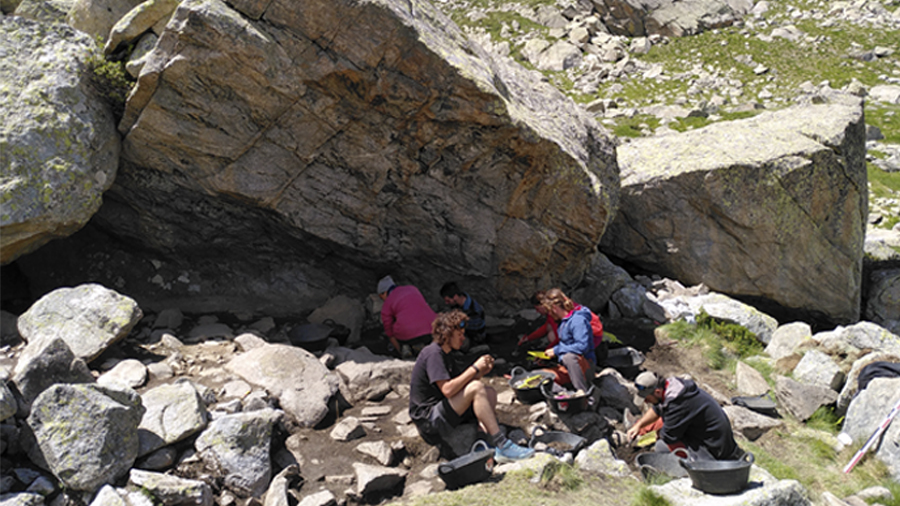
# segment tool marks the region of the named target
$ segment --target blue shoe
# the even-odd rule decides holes
[[[507,439],[506,441],[495,449],[495,460],[499,463],[507,463],[532,457],[536,453],[534,449],[523,447],[512,442],[511,440]]]

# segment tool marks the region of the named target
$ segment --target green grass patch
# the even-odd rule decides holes
[[[886,172],[871,164],[867,164],[867,168],[868,180],[870,184],[872,193],[877,197],[888,198],[896,198],[900,197],[900,172],[896,172],[892,173]]]
[[[645,131],[653,132],[659,127],[660,121],[658,117],[647,115],[638,115],[631,118],[626,118],[616,122],[614,129],[614,134],[619,137],[628,137],[633,138],[645,136]]]
[[[740,442],[742,448],[754,454],[756,464],[765,469],[777,479],[791,479],[799,481],[800,476],[795,468],[778,457],[772,454],[762,446],[756,444],[751,442]]]
[[[717,370],[734,367],[736,358],[744,358],[762,353],[763,346],[752,332],[740,325],[718,321],[708,315],[704,310],[697,316],[697,324],[691,324],[684,321],[679,321],[668,324],[662,326],[663,331],[671,338],[682,342],[689,346],[702,346],[702,353],[710,368]]]
[[[722,338],[712,330],[682,321],[678,321],[662,326],[663,332],[667,333],[670,338],[683,342],[686,346],[700,347],[703,356],[709,367],[716,370],[720,370],[728,366],[733,359],[727,356],[724,349]]]
[[[741,325],[720,321],[709,316],[706,312],[701,310],[700,314],[697,317],[697,325],[701,328],[707,328],[727,341],[724,346],[741,358],[761,354],[763,351],[764,347],[755,334]]]
[[[641,488],[635,496],[629,506],[670,506],[670,503],[664,498],[646,486]]]
[[[878,126],[884,137],[880,142],[891,144],[900,144],[900,105],[895,104],[891,105],[867,102],[865,108],[865,118],[867,124]]]
[[[541,479],[535,480],[534,471],[514,471],[497,478],[495,482],[475,484],[458,490],[433,493],[413,498],[401,499],[393,503],[418,506],[493,506],[497,505],[510,506],[595,506],[599,504],[625,504],[640,493],[642,485],[638,480],[621,478],[583,473],[573,466],[560,464],[551,471],[545,471]]]
[[[677,118],[668,124],[668,127],[679,132],[683,132],[700,128],[702,128],[714,122],[707,117],[702,117],[697,116],[693,117],[689,117]]]
[[[577,491],[584,483],[584,479],[576,469],[570,465],[561,464],[557,465],[547,466],[541,478],[541,486],[546,489],[557,491],[561,490],[572,491]]]
[[[822,406],[813,413],[806,423],[807,427],[814,429],[819,430],[833,434],[839,434],[844,417],[837,415],[832,407]]]

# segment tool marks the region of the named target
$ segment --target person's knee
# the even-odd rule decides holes
[[[492,405],[496,405],[498,395],[496,390],[492,386],[486,385],[485,387],[485,391],[488,398]]]
[[[487,394],[488,389],[493,389],[485,384],[480,380],[474,380],[469,383],[465,386],[465,391],[470,392],[475,395]]]

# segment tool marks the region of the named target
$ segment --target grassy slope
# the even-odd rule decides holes
[[[827,15],[832,3],[802,0],[773,0],[763,19],[750,20],[745,26],[715,30],[694,36],[668,40],[663,44],[654,45],[648,55],[631,56],[649,64],[661,64],[668,79],[643,79],[638,75],[602,82],[596,94],[586,95],[573,91],[572,83],[578,72],[544,72],[552,83],[577,102],[584,103],[600,98],[615,99],[620,109],[661,104],[669,105],[686,98],[691,106],[710,99],[717,93],[728,98],[729,102],[721,113],[707,118],[679,118],[667,126],[678,131],[700,127],[715,121],[738,119],[754,113],[728,113],[728,106],[752,103],[764,103],[767,109],[788,107],[799,93],[798,86],[807,82],[817,85],[826,81],[836,90],[855,80],[869,87],[885,83],[885,76],[900,77],[900,30],[857,25],[845,22],[828,23],[837,17]],[[519,54],[527,36],[539,36],[552,42],[551,31],[521,15],[522,9],[534,9],[541,5],[556,5],[554,0],[521,0],[514,2],[499,0],[451,0],[441,4],[456,22],[467,29],[487,32],[494,42],[509,41],[512,57],[528,68],[534,68]],[[883,143],[900,144],[900,106],[866,102],[866,123],[879,127],[885,137]],[[662,126],[656,117],[639,114],[635,116],[602,120],[616,136],[625,137],[645,135]],[[687,91],[698,70],[737,82],[740,96],[730,97],[723,90],[702,91],[688,96]],[[869,175],[874,197],[897,197],[900,192],[900,174],[888,174],[870,164]],[[779,37],[767,42],[758,37],[771,34],[773,28],[792,24],[806,36],[793,43]],[[892,48],[897,52],[891,56],[866,62],[848,57],[854,52],[872,49],[877,46]],[[797,10],[807,13],[817,13],[821,19],[793,19],[790,13]],[[900,217],[892,216],[878,226],[891,227]],[[757,76],[753,70],[761,64],[768,71]],[[873,151],[872,156],[883,157],[883,153]],[[898,9],[896,3],[887,9]]]

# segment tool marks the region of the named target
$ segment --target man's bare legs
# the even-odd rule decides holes
[[[482,430],[487,434],[493,436],[499,433],[500,431],[495,412],[495,408],[497,403],[497,394],[496,390],[480,381],[472,381],[464,387],[464,389],[448,400],[451,406],[457,414],[462,415],[471,406]]]

